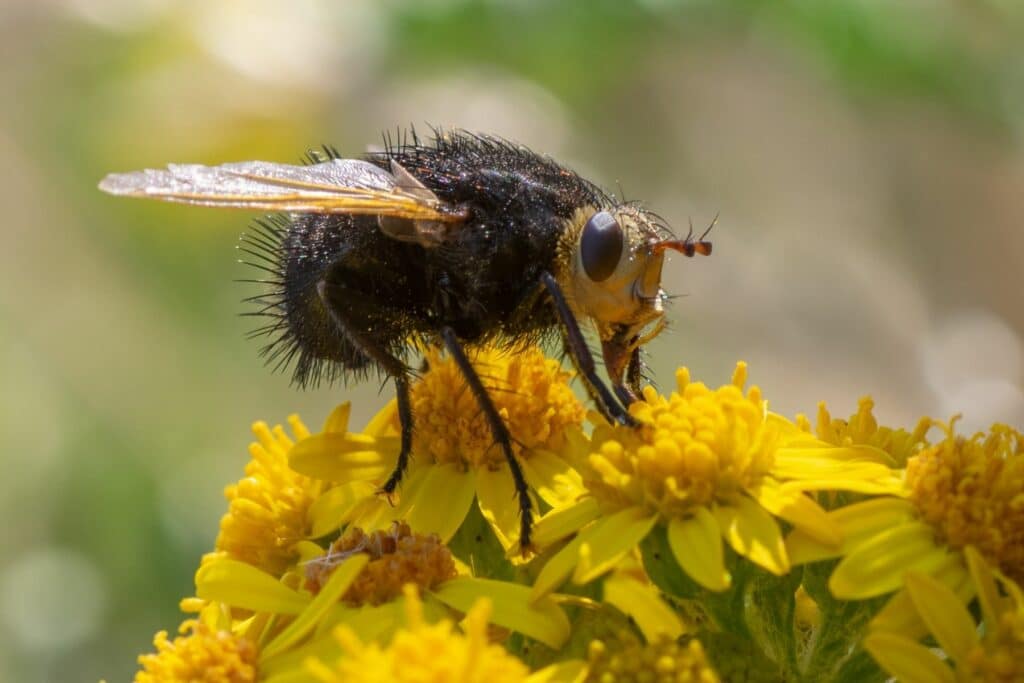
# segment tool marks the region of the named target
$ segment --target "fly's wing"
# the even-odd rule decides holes
[[[408,173],[398,166],[393,174],[367,161],[350,159],[333,159],[319,164],[299,166],[258,161],[230,163],[212,167],[196,164],[169,164],[166,170],[147,170],[108,175],[99,185],[99,189],[111,194],[206,206],[300,213],[377,215],[383,229],[386,219],[404,219],[417,228],[421,225],[434,236],[427,239],[421,235],[410,240],[435,243],[441,224],[457,223],[466,219],[465,211],[441,201],[419,183],[406,180]]]

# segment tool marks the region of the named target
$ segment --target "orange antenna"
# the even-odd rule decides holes
[[[652,245],[652,249],[656,253],[669,249],[675,250],[689,257],[693,257],[696,254],[707,256],[712,254],[712,242],[704,240],[705,238],[718,221],[717,213],[714,219],[709,226],[699,238],[695,240],[693,236],[693,226],[691,220],[689,231],[687,237],[683,240],[662,240]]]

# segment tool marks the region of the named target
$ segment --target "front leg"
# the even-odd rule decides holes
[[[564,345],[585,385],[589,395],[605,418],[610,422],[625,425],[635,426],[637,422],[616,399],[596,372],[596,365],[575,317],[570,308],[560,287],[554,277],[548,271],[541,275],[542,282],[552,299],[560,322]]]

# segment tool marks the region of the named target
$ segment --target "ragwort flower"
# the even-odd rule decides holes
[[[724,564],[723,539],[739,554],[774,574],[786,574],[790,564],[775,515],[830,547],[840,542],[839,532],[822,508],[805,492],[826,489],[843,489],[870,493],[896,490],[901,482],[884,463],[890,458],[871,446],[833,446],[809,436],[784,419],[767,411],[767,406],[757,386],[744,393],[746,365],[738,364],[732,383],[713,390],[701,383],[692,383],[685,367],[677,372],[678,390],[665,398],[648,386],[642,400],[631,405],[630,412],[642,425],[638,428],[598,424],[590,440],[576,439],[573,445],[591,495],[548,514],[537,525],[535,540],[540,546],[579,531],[579,535],[550,559],[535,583],[535,597],[547,593],[571,575],[576,583],[584,583],[608,571],[658,523],[666,524],[669,545],[680,567],[699,584],[715,592],[727,589],[732,579]]]
[[[411,406],[416,419],[411,464],[401,484],[399,503],[394,506],[379,498],[366,500],[345,517],[325,515],[331,522],[346,521],[369,530],[386,528],[393,520],[403,519],[416,531],[438,534],[445,543],[455,534],[476,498],[481,512],[506,550],[517,545],[519,532],[518,509],[510,470],[460,372],[452,361],[433,351],[427,358],[429,367],[411,389]],[[515,452],[529,486],[550,506],[562,505],[583,493],[580,477],[556,452],[563,450],[568,434],[579,430],[585,411],[568,384],[569,373],[561,370],[558,362],[544,357],[537,347],[514,354],[485,348],[472,356],[472,361],[513,438]],[[361,433],[325,432],[300,441],[291,453],[291,467],[310,476],[331,481],[381,484],[394,468],[400,445],[394,408],[389,406],[372,423],[386,428]],[[328,524],[313,520],[319,530]]]
[[[961,601],[944,583],[926,574],[911,571],[905,577],[911,603],[946,656],[941,659],[934,650],[901,633],[875,630],[864,639],[864,646],[885,669],[901,681],[918,682],[1011,683],[1024,680],[1024,595],[1016,582],[991,568],[979,551],[968,545],[965,555],[974,589],[979,598],[982,625],[976,625],[974,618]],[[1002,593],[997,583],[1002,583]]]

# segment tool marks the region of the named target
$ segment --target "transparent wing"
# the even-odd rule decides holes
[[[333,159],[319,164],[299,166],[259,161],[229,163],[213,167],[196,164],[169,164],[166,170],[146,170],[108,175],[98,186],[103,191],[112,194],[207,206],[300,213],[359,214],[438,222],[457,222],[465,219],[465,212],[443,202],[420,185],[397,180],[395,175],[366,161],[349,159]]]

